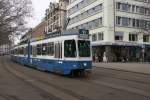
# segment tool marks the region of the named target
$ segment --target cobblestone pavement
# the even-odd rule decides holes
[[[83,77],[76,77],[72,78],[65,76],[63,76],[48,72],[44,72],[20,65],[11,61],[10,61],[9,57],[0,57],[0,100],[150,100],[150,75],[119,70],[115,70],[102,67],[94,67],[91,76],[87,78]]]

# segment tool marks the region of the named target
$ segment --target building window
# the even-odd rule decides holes
[[[150,24],[150,22],[145,20],[135,19],[125,17],[121,17],[117,16],[116,19],[116,25],[123,26],[127,27],[125,26],[130,27],[140,28],[144,29],[142,28],[146,29],[147,27],[147,30],[150,26],[149,22]]]
[[[120,9],[121,9],[121,3],[119,2],[118,1],[116,6],[118,6],[115,8]]]
[[[138,20],[136,20],[136,27],[139,27],[140,25],[140,21]]]
[[[78,26],[73,27],[76,29],[80,29],[84,28],[85,29],[90,29],[88,30],[92,29],[97,28],[102,26],[102,18],[98,18],[98,19],[93,20],[86,23],[82,24]]]
[[[129,41],[137,41],[138,39],[137,34],[129,34]]]
[[[149,15],[148,10],[149,9],[143,6],[141,6],[131,5],[127,3],[123,3],[117,2],[116,5],[116,9],[122,11],[131,12],[140,14]]]
[[[97,34],[93,34],[92,37],[92,41],[97,41]]]
[[[122,25],[125,26],[129,26],[129,19],[125,17],[122,17]]]
[[[96,14],[101,11],[102,11],[102,4],[99,4],[99,5],[92,8],[76,16],[72,18],[71,19],[69,23],[69,25],[72,24],[74,24],[74,22],[77,22],[84,19],[94,15],[95,14]]]
[[[132,12],[135,12],[135,5],[132,5]]]
[[[81,9],[92,3],[96,1],[97,0],[85,0],[81,1],[81,2],[77,4],[69,10],[69,11],[68,15],[72,15],[70,14],[74,13],[80,9]]]
[[[117,21],[116,19],[117,23],[116,21],[117,25],[121,25],[121,17],[117,17]]]
[[[130,9],[131,5],[126,4],[122,4],[122,10],[126,11],[130,11]]]
[[[123,39],[123,37],[124,33],[122,32],[115,32],[115,40],[118,41],[122,41]]]
[[[123,40],[123,36],[115,35],[115,40],[118,41],[122,41]]]
[[[150,35],[143,35],[143,42],[150,42]]]
[[[135,27],[136,27],[136,19],[132,19],[132,26]]]
[[[98,40],[104,40],[104,36],[103,32],[99,32],[101,33],[98,33]]]

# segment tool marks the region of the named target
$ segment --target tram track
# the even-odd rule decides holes
[[[150,78],[150,76],[145,74],[144,75],[140,73],[126,71],[120,70],[111,69],[103,68],[104,67],[98,68],[98,66],[95,70],[95,72],[97,68],[98,70],[98,72],[93,75],[98,76],[100,76],[109,77],[117,79],[131,81],[143,84],[148,84],[149,86],[150,82],[149,80],[145,81],[146,79]],[[131,73],[135,75],[132,76],[130,75],[131,76],[128,75],[129,73],[131,74]],[[133,77],[137,75],[143,75],[141,76],[137,77]],[[118,76],[118,74],[125,74],[127,75],[122,75]],[[111,72],[109,71],[115,71],[113,72],[109,73]],[[143,78],[146,78],[144,81]],[[120,73],[117,73],[118,72]]]
[[[118,90],[124,91],[139,95],[143,96],[150,97],[150,95],[144,91],[142,90],[129,87],[112,84],[107,83],[109,82],[104,82],[97,80],[99,81],[93,80],[91,77],[91,79],[75,78],[73,79],[71,79],[71,80],[79,82],[81,82],[91,85],[97,85],[95,86],[103,85],[103,86]],[[79,99],[80,100],[90,100],[90,99],[84,96],[80,95],[79,94],[67,89],[63,88],[60,86],[56,85],[52,83],[47,80],[43,80],[40,78],[36,76],[33,76],[33,73],[24,73],[24,71],[22,71],[20,72],[28,75],[30,76],[28,77],[32,77],[32,79],[34,79],[43,83],[44,85],[45,83],[48,87],[49,85],[51,86],[58,90],[59,90],[66,93],[67,94],[72,95],[74,97]],[[53,77],[57,79],[59,79],[61,77],[62,79],[66,79],[66,77],[63,77],[55,75],[50,75]],[[15,65],[19,67],[21,66],[17,64],[16,64]],[[14,66],[12,62],[11,64],[13,66]],[[21,70],[16,69],[19,71]],[[29,80],[31,81],[33,80],[31,80]]]
[[[149,80],[150,76],[146,75],[143,76],[142,74],[129,72],[120,71],[118,74],[116,70],[116,72],[110,72],[112,71],[108,69],[104,69],[107,71],[103,71],[103,69],[101,70],[97,71],[99,72],[94,73],[94,76],[96,76],[96,79],[100,79],[104,77],[105,77],[106,80],[110,80],[108,79],[112,80],[111,79],[124,81],[130,83],[131,83],[148,86],[150,85]],[[141,89],[144,87],[138,87],[135,85],[131,86],[134,88],[141,88]],[[145,88],[149,91],[150,91],[150,88]],[[134,74],[138,74],[138,75],[138,77],[133,77],[136,76],[137,76],[137,75]],[[128,76],[132,74],[133,74],[132,76]],[[108,73],[109,70],[110,73]]]
[[[35,90],[40,91],[40,96],[42,96],[44,98],[50,100],[48,99],[53,100],[63,100],[53,95],[41,88],[31,83],[33,81],[28,79],[23,78],[24,76],[20,74],[19,76],[17,73],[16,73],[12,71],[12,68],[11,70],[9,66],[11,66],[7,64],[9,63],[6,64],[6,61],[2,61],[2,65],[6,66],[4,67],[3,67],[8,73],[9,71],[9,75],[10,74],[16,78],[22,81],[26,84],[32,86]],[[8,100],[16,100],[14,99],[14,96],[5,95],[1,95],[7,99],[5,100],[7,100],[8,97]],[[12,98],[13,97],[13,99],[9,99]],[[15,99],[18,100],[20,99]]]
[[[135,88],[136,87],[130,87],[130,88],[125,86],[121,86],[113,84],[109,84],[108,82],[104,82],[92,80],[85,80],[84,78],[84,80],[80,78],[77,79],[76,77],[76,81],[79,80],[77,81],[81,81],[81,82],[90,84],[95,85],[103,85],[114,89],[126,91],[140,95],[150,97],[149,93],[146,92]],[[53,86],[60,89],[61,87],[55,86],[52,84],[51,85]],[[49,82],[45,82],[48,84],[49,84]],[[60,90],[64,91],[64,89],[62,89]],[[38,81],[42,81],[44,80],[40,80]],[[58,78],[57,75],[56,77]],[[84,99],[87,100],[89,99]],[[66,92],[66,89],[65,90]]]
[[[150,93],[150,88],[146,88],[149,87],[150,83],[149,82],[145,82],[136,80],[128,79],[130,77],[126,78],[122,77],[123,78],[116,77],[112,77],[117,74],[112,74],[111,72],[111,75],[105,74],[107,75],[99,74],[100,70],[99,72],[95,73],[97,72],[94,73],[94,77],[96,77],[96,79],[91,79],[87,80],[79,79],[81,81],[85,82],[85,81],[92,84],[98,85],[102,85],[112,88],[120,90],[126,91],[140,95],[141,95],[145,96],[150,97],[149,91]],[[117,83],[121,81],[122,81],[123,81],[121,85]],[[139,85],[143,85],[145,87],[139,87]],[[98,81],[102,79],[105,81]],[[132,85],[134,84],[139,84],[137,85]],[[129,83],[128,85],[125,83]],[[137,72],[136,74],[138,74]],[[145,91],[146,90],[148,91]]]
[[[1,94],[0,92],[0,99],[11,100],[19,100],[17,97],[4,94]]]
[[[92,100],[84,96],[78,94],[72,91],[61,87],[52,83],[45,80],[43,80],[37,77],[33,76],[33,74],[27,73],[26,73],[23,71],[19,70],[14,67],[12,68],[16,70],[15,71],[19,72],[20,73],[24,74],[24,76],[26,76],[32,79],[27,79],[26,81],[30,82],[37,81],[43,84],[47,87],[51,87],[50,86],[54,88],[59,91],[61,91],[61,92],[71,96],[75,99],[70,99],[73,100]],[[20,64],[19,66],[16,64],[14,65],[14,64],[10,62],[9,64],[12,66],[17,66],[20,67]]]
[[[0,91],[0,100],[19,100],[17,97],[17,96],[5,94],[4,92]],[[3,64],[3,62],[1,62],[0,65],[1,67]]]

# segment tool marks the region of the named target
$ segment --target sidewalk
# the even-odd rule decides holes
[[[145,74],[150,74],[150,63],[93,63],[93,66],[97,67],[101,67],[106,68],[118,70],[128,71],[140,73]]]

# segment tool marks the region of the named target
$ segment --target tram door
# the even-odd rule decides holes
[[[62,60],[62,43],[61,42],[57,42],[56,44],[55,42],[55,58],[58,60],[55,61],[55,65],[54,70],[56,71],[60,71],[61,69],[62,63],[61,58]]]
[[[58,60],[62,59],[62,43],[60,42],[56,43],[55,44],[55,58],[58,58]]]

